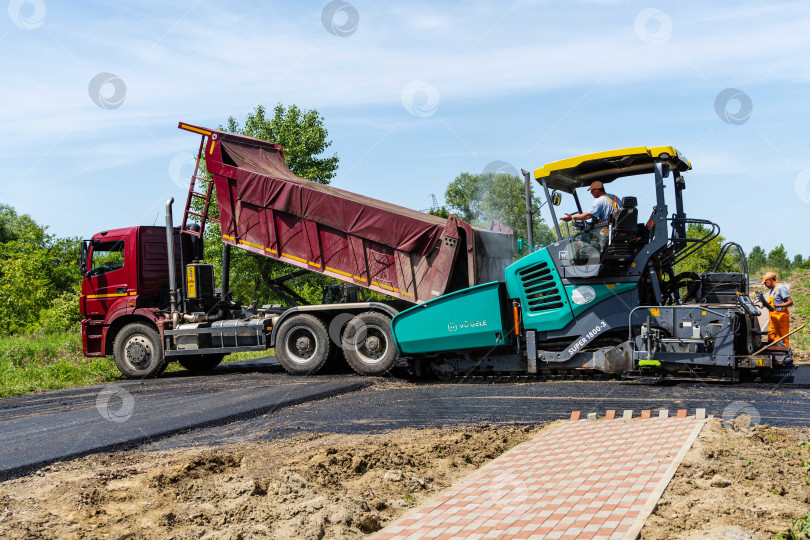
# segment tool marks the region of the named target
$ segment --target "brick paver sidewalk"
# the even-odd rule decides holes
[[[374,536],[375,540],[522,538],[607,539],[636,537],[705,422],[694,418],[649,418],[649,411],[644,411],[646,419],[585,420],[564,422],[541,431],[536,437],[506,452],[425,505],[400,518]]]

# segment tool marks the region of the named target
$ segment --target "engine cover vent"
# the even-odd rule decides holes
[[[563,305],[559,289],[556,286],[550,269],[547,263],[543,262],[528,267],[518,272],[520,277],[530,312],[537,312],[561,308]]]

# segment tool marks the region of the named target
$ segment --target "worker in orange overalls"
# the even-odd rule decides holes
[[[769,324],[768,340],[772,342],[789,333],[789,307],[794,306],[787,287],[778,284],[778,278],[776,274],[772,272],[768,272],[763,276],[762,285],[766,286],[769,290],[766,300],[770,311]],[[787,347],[789,345],[789,337],[779,341]]]

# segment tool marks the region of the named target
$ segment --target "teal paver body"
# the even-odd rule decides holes
[[[544,331],[561,329],[570,323],[574,317],[569,299],[566,294],[557,268],[547,249],[541,249],[519,260],[505,269],[505,282],[509,297],[520,300],[522,311],[522,324],[525,329]]]
[[[399,354],[416,354],[434,352],[499,346],[505,344],[505,332],[509,323],[505,320],[503,307],[506,303],[504,286],[498,282],[492,282],[441,296],[395,315],[391,326]]]
[[[405,355],[503,346],[506,342],[505,333],[514,332],[515,323],[511,306],[511,299],[519,300],[521,324],[524,330],[546,331],[562,329],[584,313],[606,299],[637,287],[637,283],[590,284],[585,287],[564,286],[554,261],[546,249],[540,249],[505,268],[505,283],[493,282],[473,287],[439,297],[400,313],[392,320],[392,331],[399,353]],[[585,303],[576,301],[582,297],[583,289],[587,289],[586,294],[594,296]]]

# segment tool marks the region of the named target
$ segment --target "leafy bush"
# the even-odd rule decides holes
[[[47,233],[45,227],[39,225],[26,215],[18,215],[11,207],[0,204],[0,335],[18,334],[37,327],[42,311],[50,309],[52,301],[66,294],[78,288],[80,277],[77,266],[78,238],[58,238]],[[67,300],[62,300],[63,308]]]
[[[82,317],[79,308],[79,302],[80,294],[77,290],[72,292],[64,292],[52,301],[51,306],[41,311],[39,317],[39,327],[47,333],[53,333],[71,331],[77,332]]]

